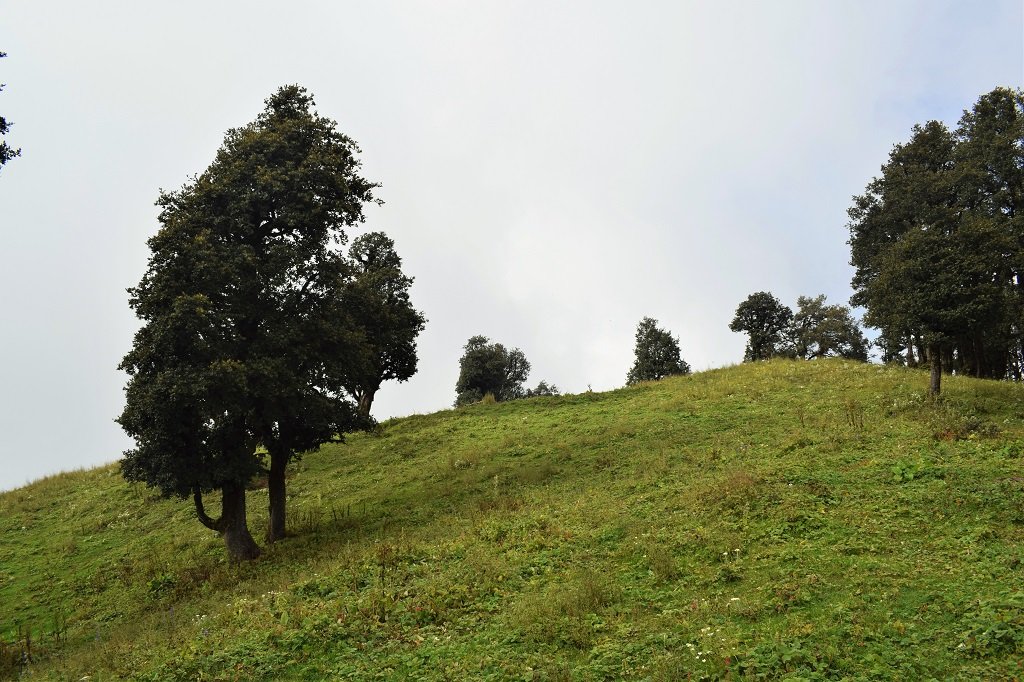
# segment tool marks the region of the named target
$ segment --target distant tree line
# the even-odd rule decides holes
[[[826,357],[840,357],[864,361],[868,359],[868,342],[848,307],[840,305],[827,305],[825,295],[798,298],[796,313],[770,293],[762,291],[750,295],[738,306],[730,326],[731,331],[746,333],[748,337],[744,357],[747,362],[780,357],[811,359]]]
[[[1020,89],[997,88],[979,98],[972,108],[964,112],[955,131],[934,120],[913,127],[910,141],[895,145],[879,177],[873,179],[848,211],[854,294],[851,303],[866,308],[865,323],[880,330],[878,344],[884,361],[909,365],[928,364],[931,369],[930,393],[940,393],[942,371],[996,379],[1024,379],[1024,119],[1024,94]]]
[[[456,387],[456,407],[491,400],[498,402],[543,396],[556,396],[560,394],[558,387],[542,379],[534,389],[523,388],[531,368],[523,352],[519,348],[509,349],[499,343],[492,343],[484,335],[469,338],[460,361],[460,371]],[[653,381],[674,375],[690,374],[690,367],[681,357],[678,340],[667,331],[658,327],[658,321],[646,316],[639,324],[636,332],[635,361],[626,378],[627,386],[644,381]]]
[[[867,362],[869,343],[848,306],[827,304],[825,295],[798,298],[796,313],[770,293],[762,291],[752,294],[738,306],[730,326],[731,331],[747,333],[748,337],[744,361],[756,361],[779,357],[810,360],[827,357],[840,357]],[[538,395],[557,395],[557,390],[542,381],[536,390],[526,390],[522,388],[531,367],[520,349],[507,350],[500,344],[491,344],[485,336],[474,336],[466,344],[460,364],[456,407],[477,402],[490,395],[497,402]],[[651,317],[643,317],[635,332],[634,361],[626,376],[626,385],[691,374],[691,367],[682,357],[678,339]]]
[[[1024,380],[1024,95],[1020,89],[997,88],[979,98],[970,110],[965,110],[955,131],[934,120],[913,127],[910,141],[895,145],[879,177],[874,178],[849,209],[851,263],[855,268],[851,304],[865,308],[864,324],[880,330],[876,343],[884,362],[930,367],[929,394],[940,394],[942,372],[997,379]],[[796,314],[767,292],[757,292],[741,303],[729,328],[749,335],[744,360],[760,360],[778,356],[811,358],[831,355],[866,360],[868,345],[847,307],[826,305],[824,297],[800,298]]]

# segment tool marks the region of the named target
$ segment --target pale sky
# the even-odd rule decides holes
[[[792,307],[799,295],[827,294],[831,302],[846,303],[851,292],[845,211],[914,124],[937,118],[951,124],[985,91],[1024,83],[1024,5],[1021,1],[855,0],[600,2],[425,1],[421,2],[178,2],[5,0],[0,25],[1,114],[15,125],[5,139],[24,153],[0,170],[0,288],[3,311],[0,341],[0,490],[53,472],[115,461],[131,443],[113,420],[122,410],[125,376],[116,370],[137,326],[125,292],[145,271],[159,188],[174,189],[210,164],[226,130],[252,121],[278,86],[297,82],[313,93],[320,111],[360,144],[365,177],[379,183],[384,206],[369,210],[365,229],[388,232],[415,281],[411,298],[430,320],[419,341],[419,374],[404,384],[385,384],[373,408],[376,418],[431,412],[451,406],[462,346],[475,333],[523,350],[533,367],[530,386],[543,378],[569,392],[620,387],[631,364],[636,324],[650,315],[679,337],[683,356],[696,371],[741,361],[745,338],[727,329],[737,304],[753,291],[768,290]]]

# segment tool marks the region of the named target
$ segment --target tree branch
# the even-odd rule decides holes
[[[194,489],[194,494],[193,496],[198,518],[201,523],[208,528],[221,533],[223,517],[215,520],[211,519],[206,513],[204,507],[202,499],[202,494],[198,485]]]

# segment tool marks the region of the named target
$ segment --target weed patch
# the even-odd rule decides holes
[[[591,570],[584,569],[571,574],[565,582],[553,584],[526,595],[512,608],[511,625],[530,642],[556,645],[563,644],[582,649],[591,645],[603,626],[602,611],[619,597],[619,590],[610,579]]]
[[[979,601],[961,621],[961,627],[963,631],[962,641],[957,645],[957,653],[967,657],[976,658],[1004,654],[1018,655],[1024,652],[1024,592],[1006,592],[995,598]]]

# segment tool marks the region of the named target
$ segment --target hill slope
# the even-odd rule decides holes
[[[377,435],[360,435],[305,458],[290,471],[290,520],[295,534],[250,565],[227,565],[219,539],[198,524],[188,503],[156,499],[145,487],[125,484],[114,466],[49,478],[0,497],[0,676],[36,679],[291,679],[770,679],[796,675],[803,679],[997,679],[1021,676],[1024,656],[1024,484],[1024,386],[950,377],[942,403],[926,403],[924,373],[838,361],[781,362],[737,366],[611,392],[485,405],[388,422]],[[265,490],[249,495],[250,528],[266,525]]]

